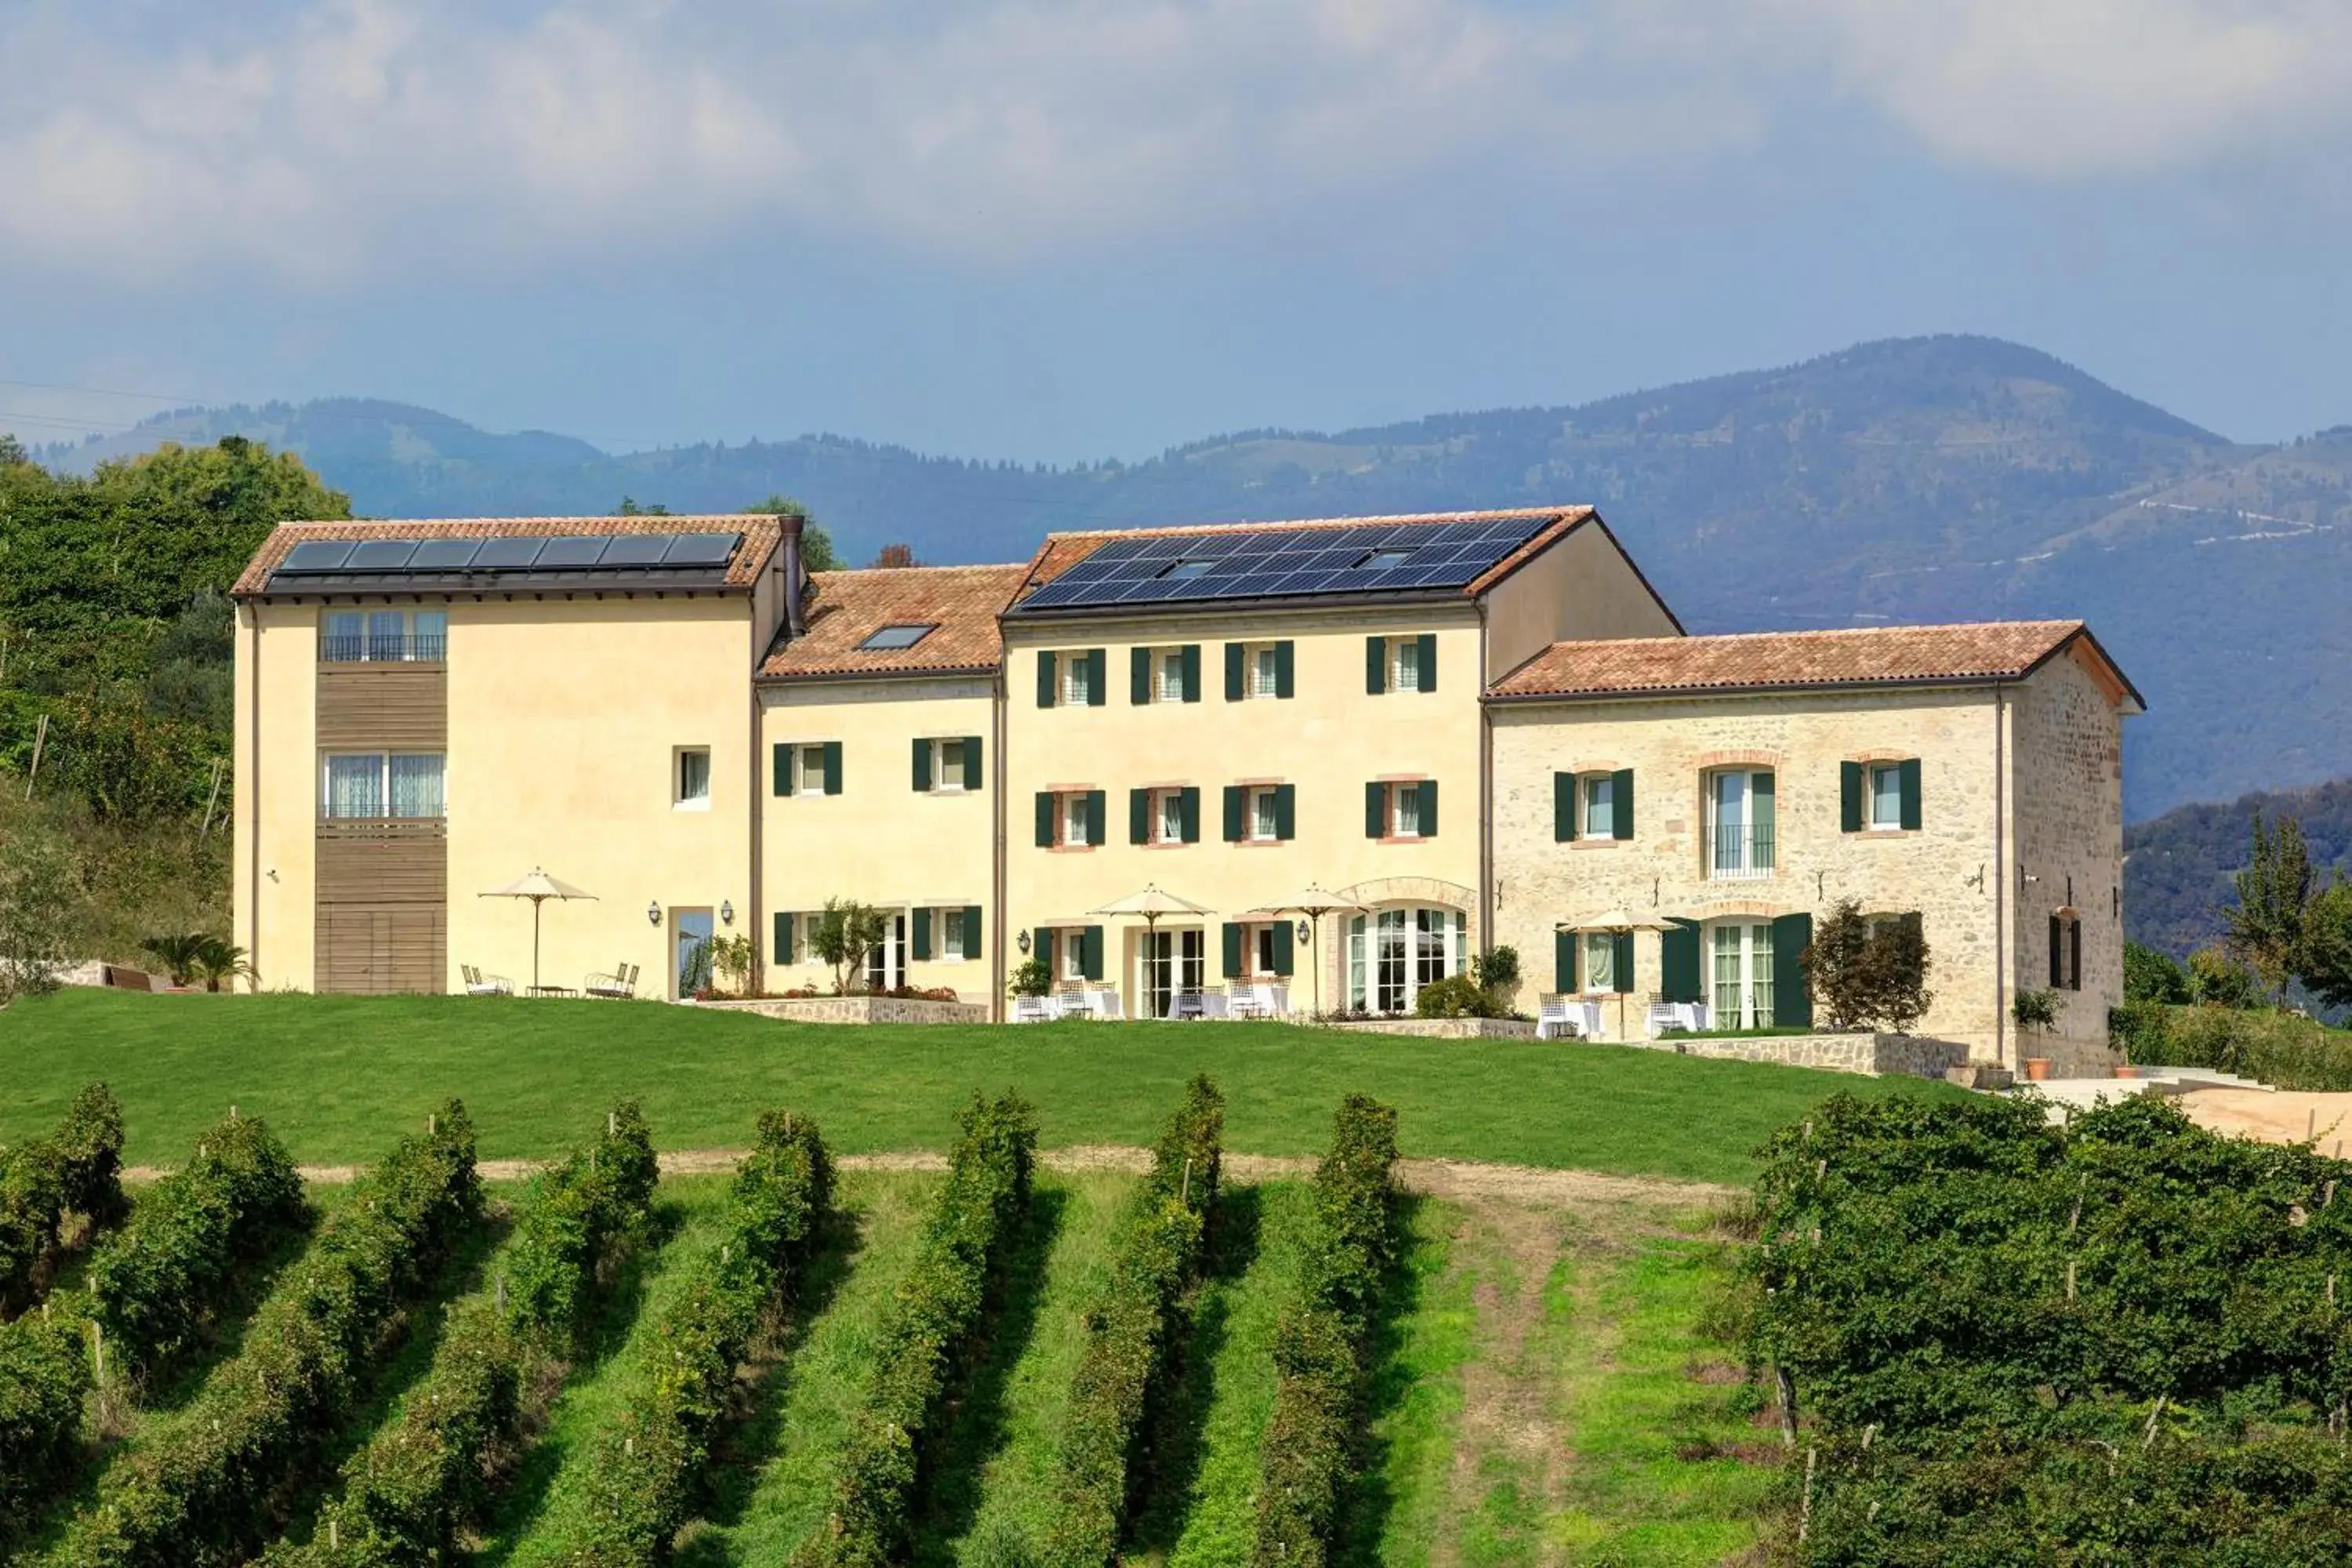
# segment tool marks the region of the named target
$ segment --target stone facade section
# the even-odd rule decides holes
[[[2120,719],[2098,677],[2073,658],[2059,658],[2036,673],[2012,698],[2011,721],[2014,779],[2012,864],[2007,870],[2017,911],[2013,965],[2014,985],[2037,989],[2050,984],[2050,916],[2071,908],[2082,922],[2081,989],[2060,991],[2057,1028],[2014,1042],[2020,1055],[2047,1056],[2069,1066],[2067,1075],[2103,1076],[2116,1059],[2107,1046],[2107,1014],[2122,1002],[2122,767]]]
[[[1884,1033],[1820,1033],[1806,1035],[1736,1037],[1664,1037],[1650,1044],[1687,1056],[1810,1068],[1876,1076],[1909,1076],[1940,1079],[1969,1061],[1969,1048],[1959,1043],[1926,1037]]]

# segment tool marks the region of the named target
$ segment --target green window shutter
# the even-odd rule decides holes
[[[2082,989],[2081,973],[2082,921],[2077,918],[2066,923],[2069,946],[2067,984],[2068,989],[2078,992]]]
[[[917,739],[912,742],[912,787],[916,793],[929,793],[932,787],[932,746],[930,741]]]
[[[1612,965],[1614,975],[1613,989],[1616,994],[1630,994],[1633,989],[1634,945],[1633,931],[1617,932],[1612,938]]]
[[[978,736],[963,737],[963,752],[962,784],[967,791],[975,791],[983,787],[984,776],[982,759],[982,738]]]
[[[1129,790],[1129,819],[1130,843],[1136,845],[1147,844],[1150,839],[1150,793],[1148,789],[1135,788]]]
[[[1244,934],[1244,926],[1235,922],[1223,922],[1222,928],[1222,973],[1223,978],[1230,981],[1242,977],[1243,943]]]
[[[1921,762],[1915,758],[1902,761],[1898,766],[1900,799],[1900,825],[1903,829],[1916,831],[1922,826],[1921,785]]]
[[[1365,786],[1365,837],[1375,840],[1386,836],[1386,785],[1373,781]]]
[[[790,796],[793,793],[792,747],[785,743],[776,743],[772,748],[772,767],[773,794],[778,796]]]
[[[1087,651],[1084,657],[1088,662],[1088,675],[1089,706],[1100,707],[1107,705],[1108,697],[1107,681],[1107,651],[1101,647]]]
[[[1041,847],[1050,847],[1055,842],[1055,797],[1052,793],[1041,791],[1035,795],[1035,846]]]
[[[981,906],[966,906],[963,910],[963,942],[965,959],[979,961],[984,954],[982,933],[982,910]]]
[[[1088,844],[1098,847],[1106,842],[1107,792],[1098,790],[1088,793]]]
[[[1187,703],[1196,703],[1202,700],[1201,646],[1196,643],[1182,646],[1180,658],[1181,677],[1182,700]]]
[[[771,963],[786,964],[792,962],[792,916],[790,912],[779,910],[772,917],[773,937],[771,952]]]
[[[1386,638],[1377,636],[1367,637],[1367,693],[1376,695],[1386,691]]]
[[[1296,837],[1296,786],[1288,783],[1276,786],[1276,835],[1278,841],[1290,841]]]
[[[932,955],[932,910],[928,908],[916,908],[910,911],[912,959],[916,961],[929,961]]]
[[[1182,841],[1189,844],[1200,842],[1200,814],[1201,792],[1197,786],[1185,786],[1180,794],[1180,813]]]
[[[1434,634],[1422,634],[1418,638],[1419,690],[1423,693],[1434,692],[1437,686],[1437,643]]]
[[[1036,676],[1037,705],[1041,708],[1051,708],[1055,705],[1057,691],[1056,655],[1051,650],[1041,650],[1037,655],[1037,672]]]
[[[1289,638],[1276,642],[1276,694],[1278,699],[1292,699],[1295,695],[1295,642]]]
[[[824,747],[824,792],[827,795],[838,795],[843,793],[843,743],[836,742],[827,742]]]
[[[1224,695],[1227,701],[1242,701],[1244,697],[1244,676],[1245,650],[1243,643],[1228,642],[1224,644]]]
[[[1435,837],[1438,832],[1438,782],[1430,778],[1418,784],[1420,812],[1420,831],[1423,837]]]
[[[1130,649],[1130,700],[1132,705],[1148,705],[1151,700],[1151,649],[1139,647]]]
[[[2054,989],[2063,987],[2063,922],[2058,915],[2048,916],[2049,958],[2049,985]]]
[[[1809,980],[1801,955],[1812,944],[1812,917],[1807,912],[1777,917],[1772,922],[1773,984],[1774,1020],[1777,1026],[1811,1027],[1813,1012]]]
[[[1554,991],[1559,994],[1570,994],[1576,991],[1576,947],[1579,933],[1566,931],[1555,931],[1555,964]]]
[[[1104,926],[1091,925],[1082,929],[1080,939],[1082,973],[1088,981],[1100,982],[1103,976]]]
[[[1864,768],[1862,763],[1851,760],[1840,763],[1841,830],[1846,833],[1860,832],[1864,826]]]
[[[1238,842],[1244,837],[1246,793],[1242,785],[1227,785],[1223,789],[1223,838],[1227,843]]]
[[[1613,837],[1618,840],[1631,840],[1634,835],[1634,784],[1633,769],[1624,769],[1612,772],[1612,823]]]
[[[1660,994],[1665,1001],[1682,1003],[1700,1002],[1705,999],[1702,984],[1702,939],[1700,924],[1693,921],[1669,918],[1660,939],[1661,973]]]
[[[1578,806],[1579,780],[1576,774],[1556,772],[1554,775],[1555,842],[1575,841],[1579,837]]]
[[[1276,974],[1286,976],[1293,974],[1295,971],[1294,929],[1290,920],[1285,919],[1273,924],[1273,968]]]

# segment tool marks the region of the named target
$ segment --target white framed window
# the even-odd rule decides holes
[[[1421,786],[1417,784],[1396,784],[1390,786],[1391,816],[1391,835],[1395,837],[1407,838],[1423,837],[1423,827]]]
[[[967,958],[964,911],[961,907],[940,910],[940,955],[943,961],[961,962]]]
[[[367,752],[363,753],[330,753],[322,761],[320,815],[328,819],[436,819],[446,817],[445,753]]]
[[[1276,974],[1276,930],[1272,924],[1259,924],[1251,927],[1246,950],[1249,959],[1249,973],[1254,976],[1270,976]]]
[[[1091,795],[1086,792],[1068,792],[1057,797],[1061,822],[1060,843],[1066,847],[1086,847],[1091,842]]]
[[[1153,672],[1152,689],[1154,700],[1160,703],[1180,703],[1185,699],[1184,658],[1181,648],[1164,648],[1154,651],[1151,657]]]
[[[1771,876],[1777,860],[1777,798],[1774,773],[1764,770],[1727,770],[1706,775],[1706,800],[1709,826],[1707,869],[1711,879],[1759,879]]]
[[[711,757],[709,748],[682,747],[675,750],[673,773],[673,805],[678,810],[708,810],[710,803]]]
[[[1615,781],[1611,773],[1586,774],[1580,782],[1581,837],[1591,839],[1607,839],[1615,837]]]
[[[1348,926],[1348,1006],[1382,1014],[1410,1013],[1422,985],[1465,972],[1467,955],[1466,918],[1462,911],[1440,908],[1389,908],[1350,918]]]
[[[1589,931],[1580,934],[1582,989],[1589,993],[1615,993],[1623,988],[1616,973],[1617,943],[1612,933],[1606,931]]]
[[[964,790],[966,743],[963,739],[943,739],[934,742],[935,752],[930,775],[932,792],[937,793],[961,793]]]
[[[331,610],[322,618],[320,657],[323,662],[436,662],[446,658],[446,610],[383,608],[366,610]]]
[[[1087,707],[1093,702],[1092,660],[1084,655],[1064,656],[1061,661],[1061,706]]]
[[[1087,978],[1085,971],[1083,932],[1076,929],[1064,929],[1056,933],[1056,944],[1059,953],[1059,978],[1065,982],[1084,982]]]
[[[1898,763],[1873,763],[1867,768],[1868,826],[1873,831],[1900,830],[1902,825],[1902,788],[1901,767]]]
[[[1254,841],[1272,841],[1279,838],[1279,794],[1276,786],[1255,786],[1251,789],[1247,819],[1249,838]]]
[[[793,756],[795,793],[803,795],[821,795],[826,791],[826,749],[823,742],[800,744],[794,747]]]
[[[1711,964],[1712,1023],[1718,1028],[1752,1029],[1774,1026],[1774,957],[1770,922],[1731,921],[1707,926]]]
[[[1388,649],[1390,663],[1390,690],[1399,692],[1410,692],[1422,690],[1422,674],[1419,638],[1407,637],[1389,638]]]
[[[1274,698],[1279,696],[1279,656],[1274,644],[1250,646],[1245,651],[1248,673],[1247,696],[1251,698]]]
[[[1151,808],[1152,842],[1163,845],[1185,842],[1183,828],[1183,795],[1181,789],[1166,789],[1154,792]]]

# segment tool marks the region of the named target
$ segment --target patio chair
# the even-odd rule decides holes
[[[1260,984],[1255,988],[1263,1015],[1271,1017],[1285,1017],[1290,1011],[1287,983],[1278,981]]]
[[[1580,998],[1560,994],[1546,994],[1538,998],[1538,1039],[1545,1039],[1564,1037],[1574,1038],[1581,1036],[1584,1013]]]
[[[504,976],[487,975],[475,965],[460,964],[466,993],[469,995],[511,995],[514,992],[514,984]]]
[[[587,996],[609,999],[633,999],[639,973],[639,965],[621,963],[613,973],[589,975],[583,983],[583,990]]]
[[[1173,994],[1168,1016],[1172,1020],[1197,1019],[1204,1016],[1205,1007],[1202,994],[1199,989],[1182,989]]]
[[[1094,1016],[1096,1012],[1094,995],[1083,982],[1065,982],[1058,988],[1055,999],[1058,1016],[1065,1018]]]
[[[1048,996],[1022,995],[1014,997],[1012,1017],[1013,1024],[1053,1022],[1058,1016],[1055,999]]]
[[[1266,1011],[1265,988],[1255,983],[1235,983],[1228,988],[1227,1016],[1256,1019]]]

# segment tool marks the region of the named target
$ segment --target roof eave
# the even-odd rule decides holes
[[[817,671],[755,672],[753,679],[755,685],[768,686],[808,682],[825,683],[854,680],[918,679],[998,675],[1002,668],[1002,659],[989,663],[957,666]]]
[[[1729,685],[1616,688],[1601,690],[1506,692],[1489,689],[1482,700],[1492,705],[1664,700],[1688,700],[1713,698],[1895,689],[1951,689],[2015,685],[2032,671],[2024,671],[1822,681],[1789,681]]]
[[[1005,625],[1039,625],[1122,618],[1149,618],[1171,615],[1207,615],[1241,610],[1255,612],[1271,610],[1355,609],[1381,605],[1429,605],[1453,604],[1469,607],[1475,599],[1463,588],[1348,594],[1154,602],[1023,611],[1017,601],[1003,614]]]

